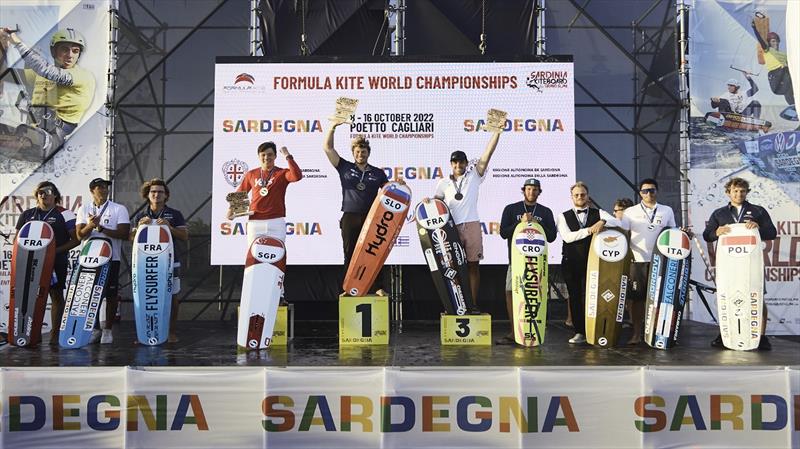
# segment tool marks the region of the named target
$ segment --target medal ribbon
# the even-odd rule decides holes
[[[654,209],[652,215],[647,216],[649,215],[648,214],[643,204],[643,203],[640,202],[640,206],[645,215],[649,220],[649,223],[652,224],[654,220],[657,210],[657,205]]]

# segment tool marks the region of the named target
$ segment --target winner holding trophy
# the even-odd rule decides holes
[[[302,177],[301,170],[285,146],[281,148],[280,152],[286,159],[288,168],[280,168],[275,165],[277,154],[276,145],[272,142],[263,142],[257,149],[260,166],[247,172],[236,192],[228,194],[226,198],[230,205],[227,215],[228,220],[241,216],[248,216],[247,229],[248,248],[258,236],[264,235],[285,241],[285,194],[289,183],[299,181]],[[251,198],[248,202],[248,192]]]
[[[368,163],[371,152],[370,142],[360,135],[356,136],[350,143],[353,162],[343,159],[334,147],[335,128],[344,123],[352,123],[355,118],[355,110],[359,100],[341,97],[336,100],[336,114],[328,119],[331,123],[325,134],[323,149],[329,161],[338,173],[342,189],[342,216],[340,223],[344,257],[344,271],[348,269],[357,245],[358,238],[368,218],[368,214],[382,186],[389,183],[385,171]],[[368,290],[382,296],[386,294],[384,288],[388,286],[386,268],[381,268],[376,280]],[[405,181],[401,180],[397,183],[405,186]],[[361,296],[368,292],[360,292]]]
[[[449,177],[441,179],[437,185],[434,197],[443,200],[449,208],[457,228],[459,236],[465,249],[469,269],[470,287],[474,304],[468,304],[468,313],[479,313],[477,307],[477,297],[480,283],[479,262],[483,257],[482,233],[478,211],[479,186],[483,181],[490,160],[497,146],[500,135],[505,127],[507,113],[496,109],[490,109],[487,113],[486,129],[492,133],[483,154],[477,162],[469,164],[466,153],[460,150],[453,151],[450,158],[452,173]]]

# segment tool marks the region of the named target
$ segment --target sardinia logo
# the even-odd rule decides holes
[[[226,182],[234,188],[238,187],[241,183],[249,167],[245,162],[237,159],[227,161],[223,164],[222,169]]]
[[[242,82],[248,83],[252,85],[255,83],[255,78],[251,75],[247,73],[242,73],[238,75],[237,75],[235,79],[234,85],[238,84]]]

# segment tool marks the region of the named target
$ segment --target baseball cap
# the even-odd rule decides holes
[[[450,161],[452,162],[457,161],[466,161],[468,160],[466,155],[463,151],[457,150],[451,153]]]
[[[526,186],[533,186],[541,188],[539,179],[533,178],[529,178],[527,179],[526,179],[523,185],[523,187]]]
[[[737,79],[733,78],[732,78],[728,80],[726,84],[728,85],[732,85],[738,87],[742,86],[741,85],[741,84]]]
[[[103,185],[109,186],[112,184],[111,181],[103,179],[104,178],[94,178],[89,184],[89,188],[90,190],[96,187],[96,186]]]

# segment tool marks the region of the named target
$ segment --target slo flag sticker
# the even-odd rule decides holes
[[[108,263],[112,255],[112,249],[110,244],[108,241],[99,239],[90,239],[84,246],[79,257],[79,261],[80,265],[89,268],[96,268]]]
[[[444,202],[438,199],[431,199],[427,204],[423,202],[419,203],[416,209],[416,215],[418,223],[424,228],[429,230],[441,228],[449,220],[449,212]]]
[[[139,232],[137,242],[144,253],[152,255],[160,254],[169,247],[171,240],[168,230],[163,226],[158,225],[154,226],[144,226]]]
[[[408,193],[406,188],[394,183],[390,183],[384,190],[381,200],[381,203],[386,210],[395,213],[404,212],[410,203],[411,199],[410,191]]]
[[[657,247],[660,252],[667,257],[674,260],[681,260],[686,258],[691,254],[688,235],[679,229],[667,229],[662,231],[657,241]]]
[[[26,250],[33,251],[47,247],[53,239],[53,231],[51,227],[48,223],[41,221],[32,221],[25,224],[19,232],[17,239],[17,245]]]

